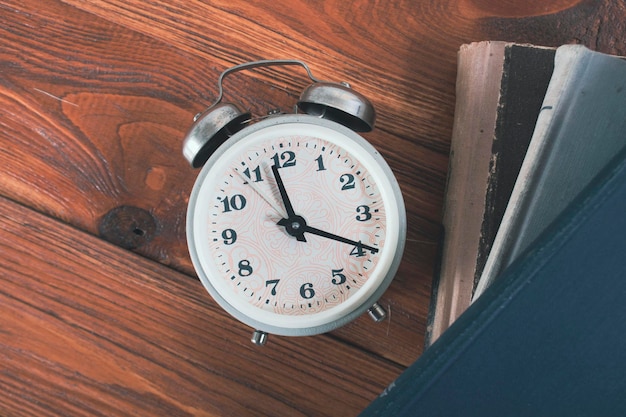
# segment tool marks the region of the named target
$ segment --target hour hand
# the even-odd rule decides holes
[[[292,236],[296,237],[297,241],[306,242],[306,238],[304,236],[304,229],[306,226],[305,220],[300,216],[296,215],[288,196],[277,166],[273,164],[272,171],[274,176],[287,214],[287,218],[281,219],[277,224],[285,227],[286,231]]]
[[[273,165],[271,168],[275,179],[286,211],[289,218],[295,217],[295,213],[292,205],[288,196],[277,166]]]

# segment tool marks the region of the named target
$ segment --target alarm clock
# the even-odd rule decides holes
[[[293,60],[252,61],[227,69],[218,78],[219,97],[206,111],[197,115],[183,143],[183,154],[192,167],[202,167],[190,196],[187,214],[187,240],[192,263],[202,284],[217,303],[232,316],[253,328],[252,342],[265,345],[268,335],[307,336],[331,331],[367,312],[377,321],[384,319],[386,312],[377,302],[396,274],[403,254],[406,232],[406,214],[400,188],[390,168],[378,151],[358,133],[373,130],[376,114],[371,103],[347,84],[319,81],[304,62]],[[254,119],[235,104],[222,102],[224,77],[237,71],[278,65],[298,65],[305,69],[312,83],[301,95],[293,114],[272,114]]]

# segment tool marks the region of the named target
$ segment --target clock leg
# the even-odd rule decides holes
[[[268,333],[259,330],[255,330],[251,338],[252,343],[258,346],[262,346],[266,344],[268,337]]]
[[[382,321],[387,317],[387,313],[385,309],[377,303],[374,303],[372,307],[368,310],[368,312],[371,318],[377,323]]]

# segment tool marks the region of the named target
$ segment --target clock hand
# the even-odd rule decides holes
[[[277,184],[287,215],[290,218],[295,216],[295,213],[288,196],[277,166],[273,165],[271,168]]]
[[[273,165],[271,168],[285,208],[287,216],[279,221],[277,224],[286,227],[288,233],[293,236],[299,241],[306,242],[306,238],[304,237],[303,226],[307,225],[302,217],[296,215],[288,196],[277,166]]]
[[[368,250],[373,254],[377,253],[378,249],[374,247],[362,244],[361,241],[357,242],[322,230],[305,225],[303,231],[317,235],[323,237],[334,240]]]
[[[234,170],[244,181],[248,183],[256,193],[260,196],[283,218],[287,217],[285,210],[277,204],[275,200],[271,197],[256,183],[249,178],[241,171],[236,168]]]
[[[307,241],[303,234],[306,232],[337,241],[355,246],[364,249],[368,250],[373,254],[378,252],[378,249],[328,232],[308,226],[305,220],[300,216],[296,215],[288,196],[277,166],[273,164],[272,169],[284,206],[287,212],[286,218],[281,219],[277,224],[286,227],[288,234],[296,237],[298,241]]]

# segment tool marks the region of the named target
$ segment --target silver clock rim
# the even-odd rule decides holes
[[[286,115],[273,116],[249,126],[240,131],[227,140],[208,160],[197,177],[188,204],[186,226],[187,243],[194,268],[203,285],[216,302],[234,318],[253,328],[267,333],[286,336],[304,336],[324,333],[337,329],[352,321],[367,311],[380,298],[390,285],[399,267],[404,251],[407,227],[405,206],[399,185],[391,169],[380,153],[366,140],[357,133],[335,122],[308,115],[292,114]],[[224,299],[214,286],[204,270],[195,243],[195,234],[194,227],[196,203],[201,186],[210,169],[211,163],[221,157],[230,146],[254,132],[275,125],[295,122],[319,125],[337,131],[353,140],[368,153],[372,156],[383,172],[392,188],[392,194],[396,202],[398,225],[398,239],[395,252],[386,274],[372,294],[350,312],[336,319],[320,325],[294,328],[271,325],[260,321],[244,313]]]

